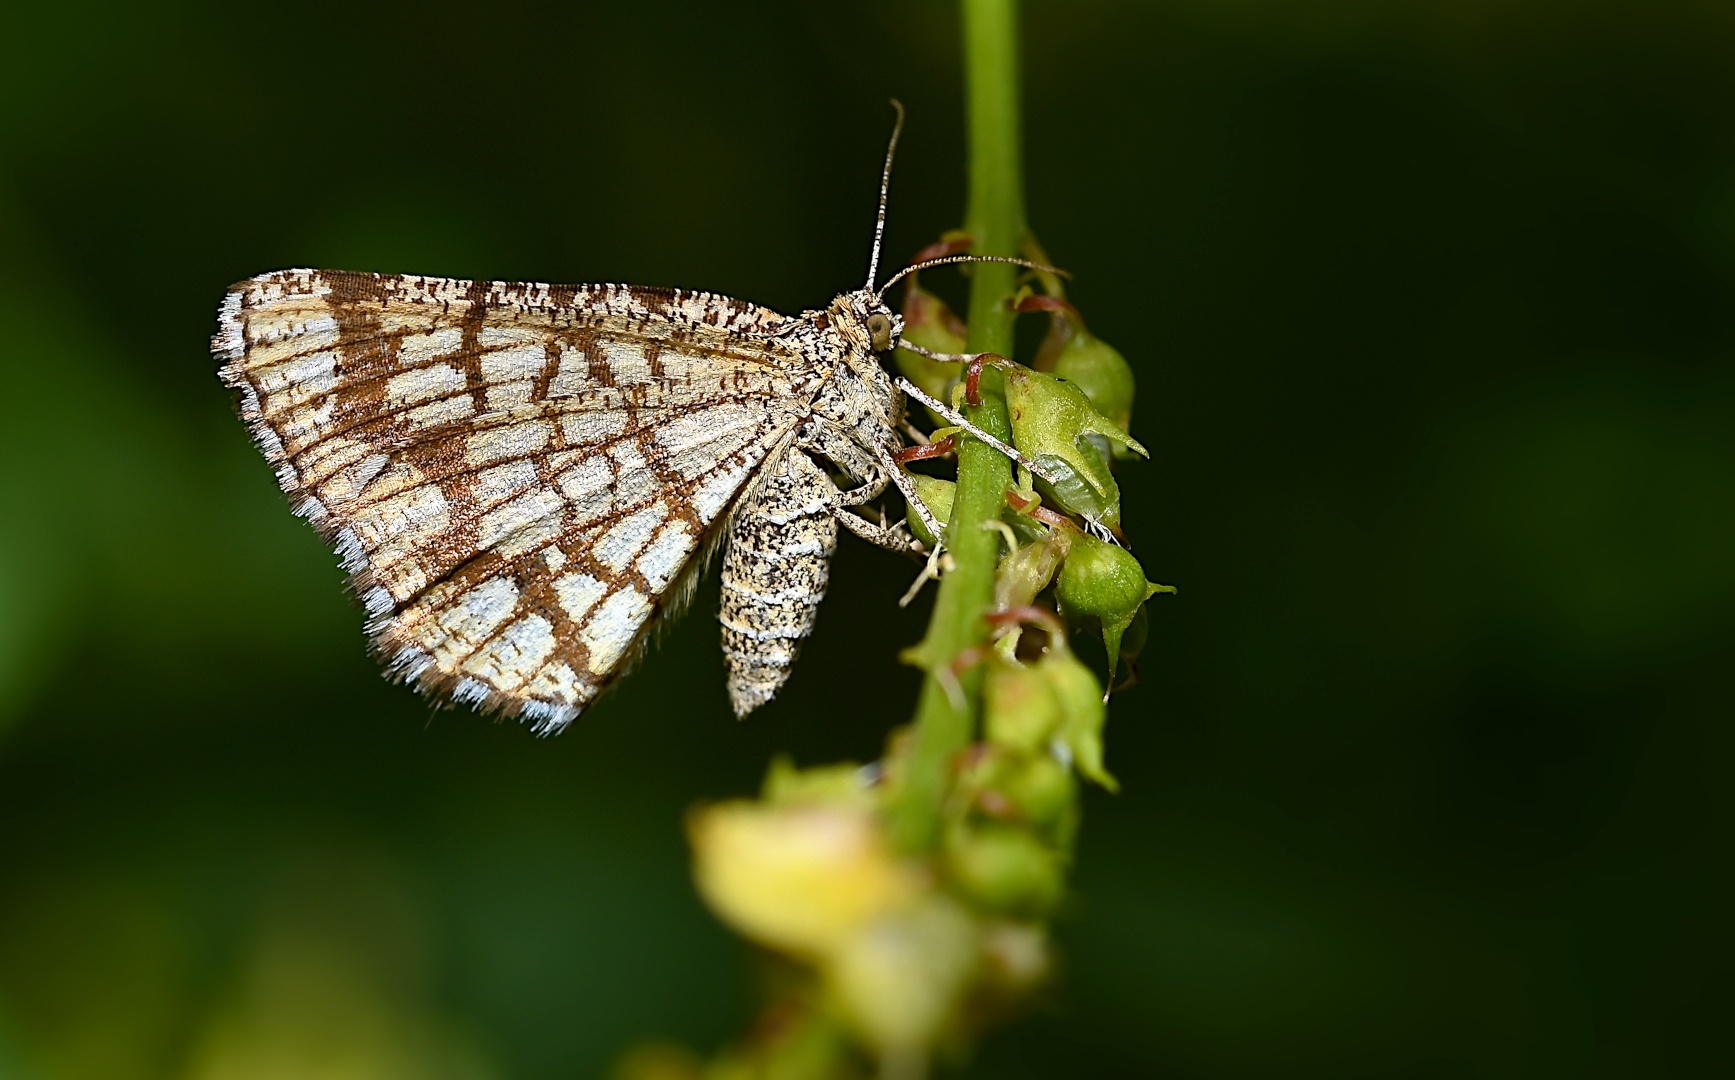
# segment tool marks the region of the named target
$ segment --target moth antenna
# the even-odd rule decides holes
[[[900,101],[894,98],[889,100],[897,113],[885,161],[879,198],[875,234],[871,252],[870,267],[866,287],[870,291],[874,289],[880,258],[890,177],[896,148],[905,119],[905,111]]]
[[[1007,263],[1031,269],[1053,273],[1069,279],[1073,276],[1063,269],[1019,258],[987,255],[958,254],[935,258],[907,266],[892,276],[875,294],[876,302],[898,281],[910,273],[938,265],[969,262],[990,262]],[[877,266],[878,248],[876,240],[875,261]]]

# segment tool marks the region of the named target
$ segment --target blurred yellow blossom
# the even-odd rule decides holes
[[[887,914],[844,939],[827,967],[828,985],[841,1010],[867,1042],[882,1053],[918,1052],[928,1047],[953,1012],[981,957],[979,928],[960,905],[940,893],[930,893],[918,902]]]
[[[717,914],[740,932],[767,945],[812,956],[830,954],[864,926],[913,901],[923,888],[919,873],[897,860],[882,837],[876,814],[869,806],[813,802],[773,805],[737,800],[698,809],[690,816],[688,830],[695,857],[695,874],[701,893]]]

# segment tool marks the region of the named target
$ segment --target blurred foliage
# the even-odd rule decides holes
[[[1735,13],[1692,0],[1334,0],[1325,4],[1031,2],[1027,37],[1031,216],[1077,276],[1067,291],[1135,369],[1151,464],[1122,473],[1125,528],[1152,577],[1182,587],[1151,623],[1137,687],[1110,705],[1118,797],[1090,794],[1072,878],[1080,898],[1056,925],[1066,976],[1050,1010],[992,1040],[967,1071],[994,1076],[1396,1077],[1697,1076],[1716,1039],[1730,664],[1735,612]],[[888,225],[894,256],[953,225],[961,187],[956,42],[949,5],[675,4],[654,8],[421,6],[41,5],[11,13],[0,51],[0,854],[0,1076],[36,1079],[248,1075],[595,1077],[629,1044],[652,1036],[717,1047],[749,1014],[738,948],[695,899],[679,827],[689,802],[752,792],[776,749],[805,762],[871,758],[916,686],[894,652],[919,636],[924,612],[894,606],[915,568],[846,541],[818,633],[783,698],[745,725],[727,720],[710,596],[623,689],[554,741],[426,705],[378,678],[331,557],[283,505],[216,382],[205,345],[224,286],[267,268],[299,265],[709,288],[798,311],[861,279],[890,94],[911,109]],[[941,270],[922,282],[957,305],[956,275]],[[833,689],[864,670],[875,694]]]

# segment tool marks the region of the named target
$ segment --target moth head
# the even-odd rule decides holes
[[[902,318],[870,293],[863,291],[841,295],[836,299],[827,313],[829,326],[847,339],[855,342],[857,346],[865,345],[872,353],[890,352],[902,330]]]

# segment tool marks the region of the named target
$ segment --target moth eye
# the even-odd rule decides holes
[[[891,346],[891,320],[882,313],[873,313],[866,319],[866,327],[870,335],[872,349],[877,352],[887,351]]]

